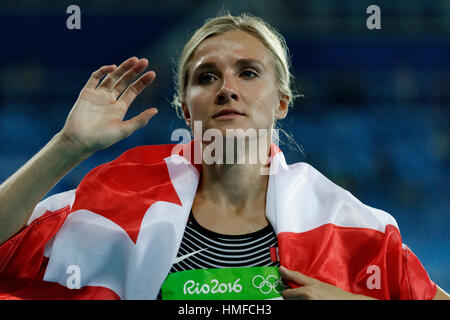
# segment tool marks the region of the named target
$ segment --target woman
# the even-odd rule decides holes
[[[257,129],[260,134],[249,138],[238,133],[237,139],[244,139],[247,147],[255,140],[268,142],[258,162],[241,165],[236,160],[222,165],[220,161],[195,163],[188,155],[199,147],[203,153],[211,143],[205,139],[176,148],[172,145],[138,147],[127,152],[117,159],[92,170],[76,189],[39,201],[67,172],[97,151],[109,147],[147,124],[158,111],[153,107],[126,121],[122,121],[131,103],[157,76],[150,70],[132,82],[148,65],[148,60],[132,57],[118,66],[104,66],[94,72],[81,92],[62,129],[46,146],[0,187],[1,214],[0,246],[0,292],[3,298],[155,299],[160,292],[163,299],[219,298],[224,299],[255,299],[283,297],[289,299],[416,299],[449,298],[430,279],[414,254],[402,243],[395,220],[386,213],[366,206],[306,164],[287,166],[281,152],[272,142],[271,130],[278,119],[284,119],[295,96],[290,89],[290,75],[287,51],[282,37],[262,20],[246,15],[235,17],[228,15],[211,20],[199,29],[185,46],[178,69],[177,93],[174,102],[193,132],[200,130],[202,137],[211,129],[226,141],[230,140],[228,133]],[[278,277],[278,265],[281,275],[292,288],[284,289]],[[212,154],[217,161],[226,157],[216,149]],[[269,159],[271,175],[261,174]]]

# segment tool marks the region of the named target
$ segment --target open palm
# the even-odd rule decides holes
[[[93,73],[84,87],[68,116],[61,132],[62,136],[73,145],[75,152],[87,154],[106,148],[129,136],[138,129],[146,125],[157,112],[157,108],[150,108],[129,120],[123,121],[129,107],[136,97],[155,79],[156,75],[154,71],[148,71],[133,82],[139,73],[146,69],[148,65],[147,59],[139,59],[132,57],[125,61],[118,67],[114,65],[104,66]],[[106,77],[100,82],[106,74]]]

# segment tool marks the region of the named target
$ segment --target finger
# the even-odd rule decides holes
[[[128,137],[130,135],[135,131],[145,126],[149,121],[152,117],[158,113],[158,110],[155,108],[149,108],[138,115],[129,120],[123,122],[122,125],[122,131],[124,135],[124,137]]]
[[[91,76],[87,82],[85,86],[85,88],[93,88],[95,89],[102,78],[109,73],[113,71],[118,67],[114,63],[114,65],[103,66],[97,70],[92,73]]]
[[[138,75],[147,68],[148,64],[148,60],[144,58],[138,61],[136,65],[125,73],[114,85],[112,89],[113,90],[116,97],[120,97],[119,96]]]
[[[123,100],[126,104],[128,106],[132,103],[137,96],[155,79],[156,75],[154,71],[149,71],[141,76],[141,77],[128,87],[126,90],[119,99],[119,100]]]
[[[282,265],[279,269],[284,279],[288,281],[291,281],[299,285],[310,285],[316,283],[317,281],[316,279],[309,277],[299,272],[290,270],[286,268]]]
[[[311,298],[310,296],[306,291],[301,288],[296,288],[298,289],[289,289],[285,290],[282,292],[282,296],[284,300],[310,300]]]
[[[137,57],[131,57],[125,61],[113,72],[108,74],[107,76],[102,82],[99,87],[99,88],[112,89],[115,84],[127,71],[135,66],[138,62],[139,61]]]

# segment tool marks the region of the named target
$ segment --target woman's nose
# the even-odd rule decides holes
[[[217,97],[216,102],[217,100],[217,104],[225,104],[229,102],[231,100],[237,101],[238,99],[238,98],[237,94],[231,91],[227,90],[222,90],[218,93]]]
[[[238,101],[238,96],[237,91],[234,87],[234,85],[229,77],[224,77],[222,85],[219,91],[216,96],[216,103],[220,105],[228,103],[231,99],[235,101]]]

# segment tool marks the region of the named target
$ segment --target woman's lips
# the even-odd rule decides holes
[[[226,120],[235,119],[241,117],[245,116],[244,115],[239,113],[231,112],[230,113],[226,113],[216,116],[214,116],[214,119],[219,120]]]
[[[215,119],[222,120],[226,120],[239,118],[240,117],[245,115],[238,110],[232,107],[226,107],[221,109],[212,117]]]

